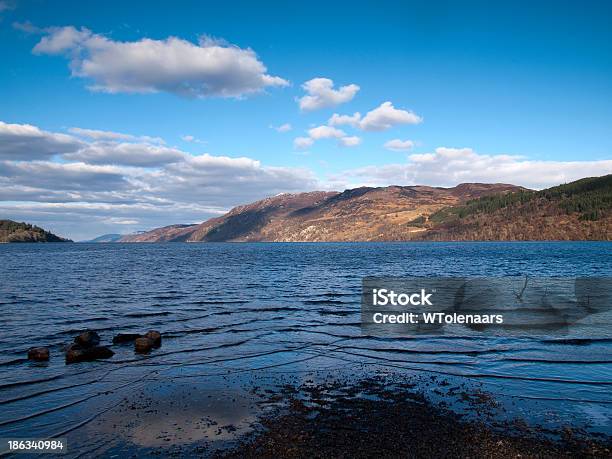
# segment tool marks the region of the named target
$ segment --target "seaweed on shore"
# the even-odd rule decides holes
[[[494,426],[483,421],[485,417],[479,416],[477,421],[464,419],[461,415],[430,402],[422,393],[415,392],[411,384],[389,386],[381,379],[372,378],[355,384],[330,383],[321,385],[308,384],[286,388],[281,392],[285,400],[284,409],[261,419],[261,430],[245,439],[232,450],[218,452],[218,458],[285,458],[342,457],[349,458],[382,457],[479,457],[496,458],[519,457],[611,457],[611,447],[609,440],[598,441],[567,429],[558,433],[558,439],[551,438],[550,432],[538,431],[518,422]],[[492,410],[496,405],[492,398],[478,394],[472,398],[468,393],[465,398],[478,405],[489,404]]]

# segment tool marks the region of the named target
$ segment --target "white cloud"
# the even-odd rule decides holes
[[[297,168],[263,166],[259,161],[246,157],[230,157],[205,155],[191,156],[185,161],[168,165],[157,172],[153,172],[139,178],[146,192],[178,202],[189,202],[201,205],[232,206],[249,202],[283,192],[304,191],[316,186],[316,180],[310,171]]]
[[[80,140],[68,135],[48,132],[40,129],[38,127],[26,124],[9,124],[0,121],[0,159],[15,160],[34,160],[47,159],[55,155],[77,151],[84,145]]]
[[[352,115],[341,115],[334,113],[328,121],[328,125],[332,126],[349,125],[358,129],[361,116],[360,112],[356,112]]]
[[[83,27],[79,30],[71,26],[65,27],[52,28],[41,31],[46,34],[35,46],[33,50],[34,54],[57,54],[65,52],[73,52],[77,53],[81,51],[81,47],[87,46],[86,42],[96,36],[89,30]]]
[[[70,128],[69,131],[83,139],[69,135],[45,131],[35,126],[24,124],[9,124],[0,121],[0,160],[23,161],[34,161],[47,160],[60,155],[66,160],[93,164],[108,165],[113,164],[143,167],[153,167],[182,160],[186,154],[176,149],[163,146],[163,139],[149,136],[135,136],[116,132],[76,128]],[[94,138],[94,142],[86,140]]]
[[[143,136],[139,136],[111,131],[88,129],[73,127],[68,129],[69,132],[78,136],[98,140],[107,140],[138,141],[150,143],[157,143],[161,144],[165,143],[163,139],[159,137]]]
[[[0,184],[4,183],[54,191],[58,190],[73,191],[79,190],[96,191],[108,191],[125,189],[128,185],[128,178],[124,175],[125,171],[113,166],[97,166],[80,163],[70,163],[66,164],[46,161],[20,162],[1,161],[0,166]],[[3,194],[0,190],[0,200]]]
[[[388,141],[384,144],[384,148],[393,151],[399,152],[403,152],[411,150],[414,146],[414,142],[410,140],[393,139],[393,140]]]
[[[309,137],[298,137],[294,139],[294,147],[298,149],[306,149],[312,146],[315,141],[323,139],[337,139],[340,146],[351,147],[359,145],[362,139],[356,136],[348,136],[343,130],[327,125],[321,125],[308,130]]]
[[[309,148],[313,145],[314,141],[312,138],[308,137],[298,137],[294,139],[294,148],[303,150]]]
[[[90,164],[101,164],[106,165],[110,164],[140,167],[156,167],[185,160],[187,154],[177,149],[163,146],[141,143],[96,142],[95,142],[76,152],[63,155],[64,160],[79,161]]]
[[[351,84],[335,89],[333,80],[326,78],[314,78],[304,83],[302,87],[308,94],[298,99],[298,103],[301,110],[306,111],[310,111],[338,105],[352,100],[356,94],[360,90],[359,85]]]
[[[382,131],[387,130],[396,125],[405,124],[418,124],[422,122],[422,118],[410,111],[395,108],[391,102],[388,101],[383,103],[378,107],[368,112],[363,118],[360,113],[356,112],[352,115],[342,115],[335,113],[328,119],[328,125],[333,126],[339,126],[346,125],[366,131]]]
[[[453,186],[464,182],[507,183],[538,189],[544,188],[590,176],[597,176],[612,173],[612,160],[590,161],[534,161],[519,156],[505,155],[489,155],[479,154],[468,148],[453,148],[439,147],[432,153],[411,155],[406,163],[371,166],[345,171],[329,180],[348,187],[368,185],[372,186],[403,185],[419,184],[437,186]]]
[[[70,60],[70,68],[73,76],[93,80],[92,90],[113,93],[148,93],[167,92],[188,97],[239,97],[263,91],[267,87],[288,85],[287,81],[279,77],[269,75],[265,66],[252,49],[244,49],[204,37],[194,43],[175,37],[159,40],[144,38],[138,41],[128,42],[115,41],[87,29],[69,26],[46,29],[46,34],[33,49],[34,54],[63,54]]]
[[[193,143],[203,144],[208,143],[192,135],[184,135],[180,137],[182,138],[181,139],[186,142]]]
[[[389,129],[394,126],[400,124],[418,124],[422,122],[422,118],[412,112],[395,108],[391,102],[388,101],[383,103],[378,107],[367,113],[361,120],[359,126],[362,130],[369,131],[381,131]]]
[[[139,223],[139,220],[133,219],[126,219],[112,217],[108,219],[108,223],[120,225],[135,225]]]
[[[339,140],[341,145],[347,147],[352,147],[357,146],[361,144],[362,140],[360,137],[356,136],[347,136],[340,139]]]
[[[322,125],[317,127],[309,129],[308,133],[313,140],[316,140],[330,138],[340,138],[346,136],[345,132],[339,129],[329,126]]]
[[[80,128],[76,127],[68,128],[68,131],[76,135],[90,138],[98,140],[132,140],[134,136],[127,134],[119,133],[111,131],[96,130]]]
[[[288,132],[292,130],[292,125],[289,123],[285,123],[279,126],[272,126],[272,125],[269,127],[280,133],[283,133]]]

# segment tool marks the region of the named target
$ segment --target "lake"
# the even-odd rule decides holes
[[[506,409],[504,416],[551,428],[568,425],[612,435],[612,339],[567,340],[534,338],[437,336],[380,338],[362,335],[360,324],[361,280],[367,276],[612,276],[612,242],[527,242],[523,243],[374,243],[40,244],[4,244],[0,246],[0,406],[0,437],[68,437],[71,455],[137,451],[164,446],[168,442],[228,441],[237,433],[249,431],[260,411],[270,408],[256,403],[248,393],[253,386],[274,387],[290,379],[302,381],[344,374],[354,378],[383,373],[421,378],[424,385],[433,375],[490,392]],[[110,360],[65,365],[62,348],[84,329],[97,330],[104,344],[110,344],[115,333],[141,333],[153,328],[163,333],[163,346],[148,355],[135,355],[131,345],[111,346],[115,354]],[[52,357],[48,363],[27,362],[27,349],[33,346],[50,346]],[[179,407],[176,401],[187,399],[191,402]],[[168,418],[176,420],[168,425],[162,421]],[[194,406],[206,407],[204,414]]]

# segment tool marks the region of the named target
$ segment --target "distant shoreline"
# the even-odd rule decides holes
[[[37,242],[14,242],[0,241],[0,244],[4,244],[14,246],[67,244],[66,243],[81,245],[132,245],[136,246],[145,245],[155,245],[159,244],[168,245],[216,245],[220,244],[245,245],[257,244],[260,245],[303,245],[301,244],[314,245],[369,244],[413,244],[417,245],[438,244],[447,244],[451,243],[464,245],[490,243],[488,244],[499,243],[515,244],[520,243],[530,244],[537,243],[612,243],[612,240],[599,240],[595,239],[593,240],[467,240],[438,240],[432,241],[428,240],[388,241],[217,241],[213,242],[197,241],[158,241],[144,242],[140,241],[128,242],[101,242],[81,241],[45,242],[41,241]]]

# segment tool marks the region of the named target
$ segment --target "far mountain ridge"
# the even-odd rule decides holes
[[[318,191],[299,193],[284,193],[233,208],[223,216],[210,219],[198,225],[173,225],[123,237],[120,242],[169,242],[176,241],[199,242],[244,241],[283,241],[380,240],[380,231],[371,221],[377,218],[390,219],[405,224],[425,212],[429,212],[489,193],[507,192],[524,188],[506,184],[489,184],[469,183],[450,188],[423,186],[362,187],[343,191]]]
[[[252,203],[235,207],[226,214],[195,225],[174,225],[124,237],[119,242],[317,242],[352,241],[464,240],[578,240],[587,239],[612,240],[611,213],[612,191],[609,183],[612,179],[610,175],[598,178],[589,178],[541,191],[508,184],[465,183],[449,188],[418,185],[408,186],[363,187],[337,192],[320,191],[272,196]]]
[[[105,234],[89,240],[83,241],[81,242],[98,243],[102,243],[117,242],[125,235],[114,233],[111,234]]]

